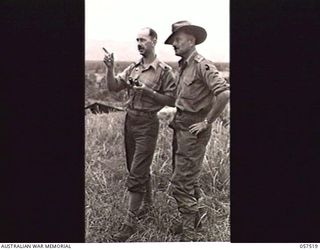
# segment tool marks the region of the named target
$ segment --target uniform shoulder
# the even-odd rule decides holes
[[[202,64],[200,65],[210,64],[208,65],[213,65],[215,64],[211,61],[207,59],[203,56],[199,54],[197,54],[194,58],[194,59],[196,62]]]
[[[206,60],[202,55],[198,54],[197,54],[194,58],[195,61],[199,63],[205,60]]]
[[[201,57],[201,58],[199,62],[198,62],[201,69],[204,68],[206,70],[217,70],[217,69],[213,62],[207,59],[202,56]]]
[[[158,65],[164,70],[172,70],[172,67],[166,63],[162,61],[159,60],[159,64]]]
[[[129,66],[133,68],[137,67],[141,64],[141,60],[133,62],[129,65]]]
[[[131,63],[127,66],[127,70],[132,70],[136,67],[138,66],[138,62],[133,62]]]

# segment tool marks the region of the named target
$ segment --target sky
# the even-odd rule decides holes
[[[104,55],[102,47],[105,47],[109,52],[113,52],[116,61],[138,60],[140,56],[138,52],[135,39],[139,30],[144,27],[151,27],[158,33],[158,42],[156,48],[156,53],[161,60],[166,61],[176,61],[181,58],[175,56],[172,46],[163,43],[171,33],[171,27],[174,22],[183,20],[187,20],[195,25],[201,26],[206,29],[208,35],[206,41],[196,47],[198,52],[208,59],[217,62],[229,62],[229,41],[230,37],[229,30],[229,0],[159,0],[155,1],[149,0],[85,0],[85,34],[86,60],[102,60]]]

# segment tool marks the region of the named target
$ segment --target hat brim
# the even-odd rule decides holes
[[[174,39],[174,36],[179,32],[184,31],[191,34],[196,37],[196,41],[195,43],[196,45],[201,43],[206,40],[207,34],[207,33],[205,29],[199,26],[193,25],[187,25],[179,28],[175,31],[166,39],[165,44],[172,44]]]

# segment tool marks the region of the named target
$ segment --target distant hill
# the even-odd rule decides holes
[[[139,60],[140,56],[137,50],[137,46],[134,40],[130,41],[96,40],[91,40],[87,39],[85,43],[85,56],[86,60],[102,60],[104,56],[104,53],[101,47],[105,47],[110,53],[114,53],[115,60],[118,61]],[[197,46],[197,51],[208,59],[214,61],[229,62],[229,58],[225,56],[225,52],[210,47],[213,46],[209,43],[205,43]],[[176,56],[172,47],[158,42],[156,49],[156,53],[161,60],[166,61],[178,61],[181,57]]]

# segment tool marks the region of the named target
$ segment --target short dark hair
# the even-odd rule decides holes
[[[153,29],[148,27],[144,28],[149,30],[149,36],[153,39],[157,39],[158,36],[157,35],[156,31]]]

